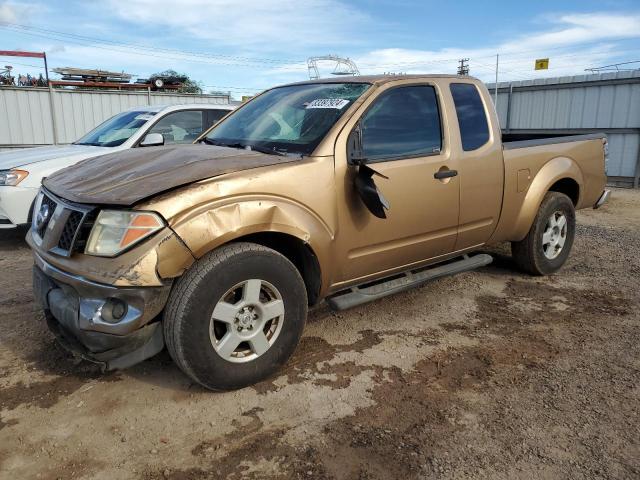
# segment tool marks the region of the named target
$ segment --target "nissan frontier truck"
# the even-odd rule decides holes
[[[184,373],[208,389],[223,390],[242,388],[272,376],[291,356],[302,335],[308,308],[324,300],[334,309],[348,308],[449,275],[490,264],[491,255],[476,252],[490,244],[510,241],[516,266],[533,275],[546,275],[558,271],[568,258],[575,235],[575,210],[602,206],[610,194],[605,188],[606,137],[600,134],[512,141],[503,136],[488,92],[480,81],[466,76],[400,75],[315,80],[272,88],[247,102],[188,146],[134,149],[83,162],[47,177],[37,198],[28,242],[34,251],[34,294],[43,307],[49,327],[67,348],[108,369],[126,368],[160,352],[165,347]]]

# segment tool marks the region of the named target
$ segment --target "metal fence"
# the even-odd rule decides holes
[[[510,133],[570,134],[604,132],[608,135],[610,158],[607,174],[611,183],[638,187],[640,176],[640,70],[626,72],[617,72],[498,83],[497,109],[502,129]],[[493,97],[495,84],[487,84]]]
[[[215,104],[229,104],[229,95],[203,95],[145,92],[108,91],[92,90],[66,90],[62,89],[6,87],[0,88],[0,149],[21,148],[33,146],[71,143],[108,118],[130,108],[143,105],[208,103]]]

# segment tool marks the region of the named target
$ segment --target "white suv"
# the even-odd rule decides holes
[[[30,213],[42,179],[63,168],[71,166],[82,160],[126,149],[153,145],[191,143],[205,130],[236,107],[232,105],[190,104],[188,105],[156,106],[144,106],[124,111],[107,120],[73,144],[61,146],[52,146],[22,149],[5,152],[0,152],[0,228],[12,228],[31,222]]]

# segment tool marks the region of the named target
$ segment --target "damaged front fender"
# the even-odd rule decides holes
[[[334,238],[332,231],[316,214],[302,205],[283,198],[262,196],[258,198],[237,198],[220,205],[210,205],[175,221],[172,227],[189,248],[195,258],[199,258],[214,249],[226,243],[252,234],[270,232],[286,234],[297,238],[309,246],[321,264],[331,264],[328,260],[330,245]],[[322,272],[323,285],[328,285],[328,272]]]

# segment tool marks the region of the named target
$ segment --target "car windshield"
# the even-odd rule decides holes
[[[131,137],[141,127],[148,121],[153,118],[156,112],[142,111],[127,111],[114,116],[101,124],[74,144],[78,145],[86,145],[106,147],[114,147],[119,146]]]
[[[330,129],[354,101],[358,99],[371,85],[363,83],[328,83],[324,84],[306,84],[278,87],[264,93],[253,100],[223,121],[207,134],[204,143],[241,148],[251,147],[256,150],[278,154],[311,154]]]

